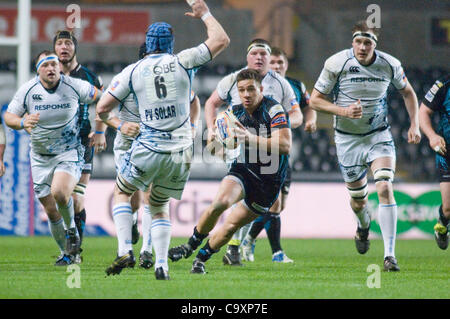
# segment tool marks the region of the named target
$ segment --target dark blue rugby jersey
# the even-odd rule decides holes
[[[306,89],[305,85],[300,81],[286,76],[285,78],[289,83],[294,91],[295,94],[298,102],[301,109],[303,109],[309,105],[310,96],[308,91]]]
[[[241,124],[248,129],[251,133],[268,138],[270,138],[274,130],[285,128],[290,128],[290,124],[288,115],[283,108],[278,102],[271,98],[264,96],[260,106],[250,115],[242,104],[232,106],[232,111]],[[289,155],[277,155],[278,163],[270,162],[275,159],[264,151],[257,151],[246,146],[241,149],[241,155],[236,159],[232,165],[243,165],[249,170],[258,175],[264,175],[262,177],[274,180],[284,180],[288,164]],[[264,167],[270,167],[275,164],[278,165],[278,169],[271,174],[264,173],[266,171],[260,169]]]
[[[436,81],[427,93],[422,103],[434,111],[439,113],[440,118],[439,122],[439,126],[437,130],[438,134],[444,137],[446,145],[450,145],[450,75],[446,75],[446,76]]]
[[[103,91],[103,84],[101,78],[87,68],[78,63],[76,68],[71,71],[69,75],[72,77],[81,79],[87,81],[99,89]],[[88,135],[91,129],[91,125],[89,119],[89,104],[80,104],[80,117],[79,115],[81,126],[81,135]]]

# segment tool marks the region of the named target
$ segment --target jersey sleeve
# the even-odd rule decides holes
[[[181,51],[177,55],[180,64],[186,69],[191,69],[199,67],[204,64],[208,63],[212,58],[212,56],[207,45],[203,43],[199,45],[199,46]]]
[[[270,122],[271,130],[276,129],[289,128],[290,126],[288,118],[288,116],[284,110],[282,105],[280,104],[274,104],[269,110]]]
[[[26,96],[27,87],[23,86],[19,88],[19,89],[15,94],[13,98],[9,104],[7,108],[7,112],[17,115],[22,117],[27,111],[26,100],[25,102]]]
[[[321,72],[319,77],[314,86],[315,89],[321,93],[326,95],[331,93],[331,92],[335,85],[337,80],[337,74],[333,69],[331,66],[331,61],[327,60],[324,65],[324,67]]]
[[[448,91],[448,86],[446,86],[439,80],[437,80],[429,90],[422,101],[424,105],[425,105],[434,111],[439,111],[440,108],[442,108],[443,103],[445,99],[446,93],[447,89]]]
[[[236,82],[236,75],[237,74],[233,73],[226,76],[221,80],[218,83],[216,88],[219,98],[224,101],[227,101],[228,97],[228,95],[231,89]]]
[[[405,74],[403,68],[399,62],[397,65],[392,66],[393,70],[393,74],[392,83],[397,90],[400,90],[405,88],[407,84],[407,79]]]
[[[113,77],[110,84],[106,90],[106,92],[110,94],[114,97],[119,101],[122,102],[130,93],[131,89],[129,85],[130,78],[132,69],[128,67],[127,67],[120,73]]]
[[[88,82],[84,80],[73,78],[72,79],[73,83],[77,90],[80,98],[80,102],[83,103],[90,104],[94,102],[101,93],[99,93],[99,88],[98,90],[95,86]]]
[[[281,103],[287,112],[293,109],[299,108],[299,103],[296,96],[294,91],[290,84],[286,79],[282,78],[281,81],[282,86],[284,94]]]

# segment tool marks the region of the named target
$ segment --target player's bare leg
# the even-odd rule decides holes
[[[244,194],[242,186],[235,178],[225,177],[220,184],[218,192],[212,203],[202,214],[194,230],[193,235],[189,238],[188,243],[169,249],[169,258],[173,261],[177,261],[182,258],[188,258],[197,248],[208,235],[213,228],[224,211],[243,198]]]
[[[205,267],[204,263],[215,253],[219,251],[221,247],[228,243],[234,233],[242,226],[249,223],[258,217],[258,215],[249,210],[242,202],[239,202],[227,217],[223,225],[212,235],[210,240],[200,249],[193,263],[191,273],[198,274],[205,274]]]
[[[57,208],[63,219],[66,227],[66,253],[75,256],[79,252],[80,246],[80,240],[78,232],[75,225],[74,216],[74,208],[72,196],[71,196],[77,181],[71,174],[63,171],[56,171],[54,174],[51,187],[51,193],[55,200]]]
[[[444,250],[448,248],[449,238],[450,202],[450,182],[441,182],[440,187],[442,200],[442,204],[439,209],[439,214],[438,223],[434,226],[435,234],[435,239],[438,247]]]
[[[350,205],[357,219],[357,225],[358,223],[356,234],[354,238],[357,251],[361,254],[365,254],[368,250],[370,246],[370,242],[368,238],[369,234],[370,222],[370,217],[367,205],[368,201],[367,196],[368,195],[367,178],[366,176],[357,181],[345,184],[350,194]]]

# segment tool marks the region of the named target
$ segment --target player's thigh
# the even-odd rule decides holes
[[[52,182],[51,186],[52,194],[57,194],[62,196],[67,197],[71,195],[78,181],[76,177],[69,173],[65,171],[55,171]]]
[[[237,177],[227,175],[221,182],[219,186],[218,192],[217,192],[213,202],[216,203],[220,203],[229,207],[240,200],[244,198],[244,188],[242,183]]]
[[[225,222],[229,224],[230,225],[234,225],[237,229],[251,222],[260,216],[252,211],[245,205],[241,202],[239,202],[233,209],[227,217]]]

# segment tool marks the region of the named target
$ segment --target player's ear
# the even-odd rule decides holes
[[[263,87],[264,86],[260,85],[260,90],[261,94],[263,91]]]

